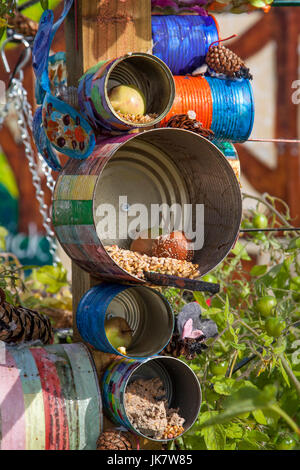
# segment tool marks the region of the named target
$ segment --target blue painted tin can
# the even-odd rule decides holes
[[[218,29],[218,25],[214,17],[210,16],[186,15],[153,15],[152,21],[153,54],[165,62],[168,66],[174,75],[183,75],[193,72],[195,69],[204,64],[206,55],[211,44],[219,39]]]
[[[238,80],[222,79],[211,77],[205,77],[209,85],[211,90],[213,106],[213,112],[211,129],[215,134],[216,139],[220,141],[243,142],[247,141],[252,131],[254,120],[255,111],[254,104],[254,98],[251,84],[249,80],[243,79]]]
[[[174,316],[170,304],[157,290],[142,286],[134,286],[103,283],[92,288],[82,297],[77,310],[77,327],[83,339],[98,350],[105,352],[119,355],[133,359],[141,360],[158,354],[169,342],[173,333],[174,325]],[[110,343],[105,331],[105,320],[115,317],[125,319],[132,333],[131,343],[124,355]]]
[[[169,408],[178,409],[179,414],[184,420],[183,428],[184,428],[183,434],[189,430],[195,422],[199,414],[202,398],[201,388],[197,377],[191,368],[181,360],[172,357],[158,356],[141,362],[125,359],[113,362],[106,370],[103,376],[101,385],[104,410],[109,419],[118,425],[122,426],[144,438],[159,442],[172,439],[158,439],[150,435],[145,435],[131,422],[126,409],[126,394],[127,386],[136,380],[158,379],[162,382]]]

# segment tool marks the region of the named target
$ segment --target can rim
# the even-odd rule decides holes
[[[109,63],[110,67],[106,75],[104,85],[104,91],[106,102],[110,110],[116,119],[117,119],[123,124],[125,124],[131,128],[148,128],[153,126],[157,124],[164,119],[171,109],[175,99],[175,84],[173,76],[168,66],[160,59],[152,54],[134,52],[136,53],[128,53],[123,56],[116,59],[112,64],[111,60]],[[121,118],[117,113],[112,106],[108,96],[108,83],[111,74],[115,67],[124,60],[131,58],[132,57],[143,57],[154,62],[156,62],[164,69],[166,74],[170,80],[170,96],[169,101],[163,113],[160,114],[157,118],[150,122],[146,123],[132,123]]]

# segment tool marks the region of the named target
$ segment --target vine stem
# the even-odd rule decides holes
[[[299,437],[300,435],[300,431],[297,425],[287,413],[278,406],[279,405],[273,404],[275,405],[271,405],[267,408],[273,411],[282,417],[286,422],[293,430]]]
[[[287,227],[293,228],[292,226],[282,214],[278,211],[266,200],[266,196],[269,194],[265,193],[261,196],[263,197],[254,196],[250,194],[246,193],[242,193],[245,198],[248,198],[256,200],[264,204],[269,208],[271,212],[275,213],[280,220],[285,224],[289,226]]]
[[[281,361],[282,365],[295,388],[299,397],[300,397],[300,384],[289,365],[283,354],[282,353],[279,357]]]

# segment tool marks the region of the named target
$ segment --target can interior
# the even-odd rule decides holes
[[[158,293],[146,287],[141,286],[139,287],[131,287],[118,294],[110,303],[107,308],[106,314],[106,318],[120,317],[125,319],[133,332],[132,335],[132,342],[126,353],[126,357],[143,358],[148,357],[159,353],[169,341],[172,335],[174,326],[173,314],[171,308],[166,300]]]
[[[216,267],[228,253],[238,236],[242,212],[242,202],[239,184],[231,167],[222,153],[217,147],[204,138],[191,132],[180,129],[170,129],[166,128],[153,130],[138,134],[120,147],[107,163],[98,179],[94,194],[94,221],[98,236],[104,246],[117,244],[120,248],[129,249],[134,235],[128,229],[136,218],[136,214],[130,215],[136,204],[141,204],[146,207],[148,216],[141,217],[142,221],[136,230],[141,231],[152,227],[151,218],[151,204],[170,204],[192,204],[192,228],[199,240],[203,239],[203,245],[194,251],[193,262],[199,265],[199,270],[202,276]],[[110,204],[116,211],[109,211],[106,219],[111,230],[102,226],[103,216],[99,215],[98,207],[102,204]],[[204,223],[196,217],[196,209],[199,204],[204,204]],[[120,196],[125,196],[124,202],[120,203]]]
[[[136,55],[132,55],[121,59],[114,64],[107,78],[106,85],[107,99],[111,88],[121,85],[134,85],[144,94],[146,102],[146,114],[156,114],[159,116],[150,123],[142,124],[135,124],[135,127],[148,127],[157,123],[169,112],[173,103],[175,95],[175,86],[173,77],[167,66],[159,59],[151,55]],[[111,110],[119,119],[122,120],[111,106]],[[110,105],[109,98],[107,103]]]
[[[147,380],[155,378],[159,378],[163,383],[169,408],[179,409],[179,415],[185,419],[183,426],[185,432],[193,425],[199,414],[202,397],[199,381],[193,371],[183,362],[175,358],[169,357],[161,357],[149,359],[136,368],[130,377],[126,386],[139,379]],[[125,411],[126,409],[126,400],[125,402]],[[152,436],[144,436],[148,438]]]

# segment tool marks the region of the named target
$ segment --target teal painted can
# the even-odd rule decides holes
[[[98,350],[109,353],[140,360],[156,355],[168,344],[172,336],[174,327],[174,316],[170,304],[158,291],[144,286],[134,286],[102,283],[89,290],[82,298],[78,306],[76,318],[78,330],[84,340]],[[116,317],[124,319],[132,332],[131,343],[124,355],[111,344],[105,333],[105,320]]]
[[[138,379],[150,379],[159,378],[163,384],[169,408],[179,409],[179,414],[185,421],[183,425],[184,429],[183,434],[189,430],[197,419],[200,409],[202,399],[201,388],[197,377],[190,367],[183,362],[173,357],[162,356],[158,356],[142,362],[132,360],[124,359],[112,363],[106,370],[102,379],[102,391],[104,411],[111,420],[118,425],[122,426],[144,438],[150,439],[154,441],[164,441],[167,439],[155,439],[149,435],[145,435],[132,425],[126,411],[126,399],[125,394],[128,385]]]

